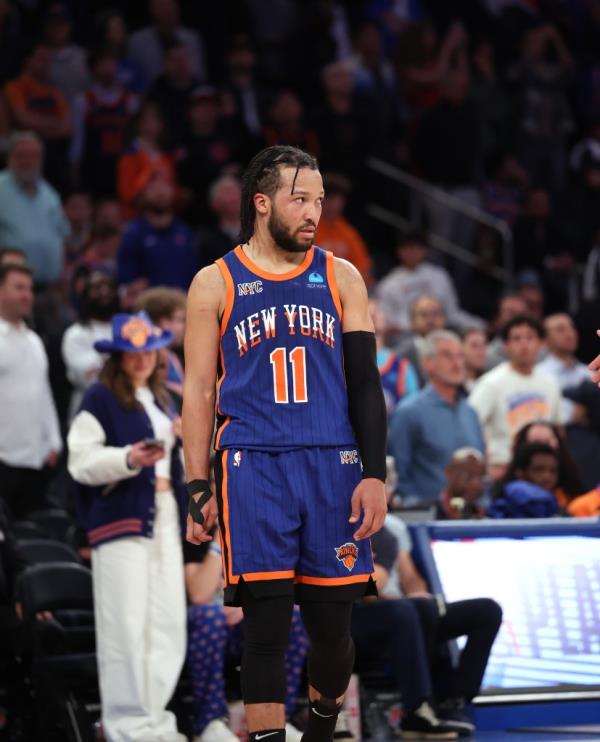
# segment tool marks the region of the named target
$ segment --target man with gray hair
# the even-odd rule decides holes
[[[8,245],[22,250],[32,271],[36,286],[52,284],[59,279],[63,266],[64,241],[69,233],[69,226],[63,211],[59,195],[42,176],[44,148],[38,136],[32,132],[17,132],[10,138],[7,168],[0,173],[0,244]]]
[[[211,184],[208,195],[210,208],[216,217],[216,225],[205,229],[200,232],[199,249],[201,265],[209,265],[235,247],[240,242],[240,220],[241,186],[239,180],[232,175],[223,175]]]
[[[484,439],[477,415],[467,402],[463,386],[466,374],[464,354],[459,336],[449,331],[437,330],[426,336],[421,348],[421,361],[428,378],[427,387],[399,404],[391,419],[389,442],[390,451],[394,457],[398,478],[397,490],[404,506],[425,505],[434,504],[445,484],[445,469],[457,449],[468,446],[484,453]]]

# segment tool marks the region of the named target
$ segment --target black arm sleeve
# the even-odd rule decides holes
[[[363,466],[363,478],[375,478],[385,481],[386,477],[387,427],[387,415],[376,358],[376,349],[375,334],[364,331],[343,333],[344,360],[348,394],[349,414],[351,423],[354,430]]]

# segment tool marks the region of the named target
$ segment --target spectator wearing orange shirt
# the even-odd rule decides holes
[[[48,46],[38,42],[31,48],[24,61],[23,70],[20,76],[5,85],[4,96],[12,123],[15,128],[30,130],[38,134],[45,144],[45,176],[59,189],[65,185],[65,163],[68,141],[71,131],[70,111],[69,106],[62,92],[50,82],[49,76],[51,67],[52,53]]]
[[[325,173],[324,178],[324,187],[326,196],[324,200],[321,217],[315,239],[316,244],[324,249],[329,250],[337,257],[345,259],[352,263],[359,271],[368,287],[374,282],[371,274],[372,262],[367,246],[359,233],[348,221],[343,215],[351,183],[343,176],[335,173]]]
[[[176,176],[173,158],[163,148],[164,122],[155,103],[146,101],[139,112],[134,129],[134,138],[129,147],[119,160],[117,170],[117,189],[125,220],[140,216],[139,205],[140,197],[147,184],[154,179],[159,179],[176,185]]]

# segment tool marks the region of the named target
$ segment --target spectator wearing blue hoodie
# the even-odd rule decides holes
[[[141,196],[143,215],[126,225],[117,258],[119,284],[126,287],[125,303],[133,303],[141,291],[153,286],[164,286],[177,288],[187,291],[192,279],[199,268],[199,262],[195,238],[189,226],[175,216],[174,207],[175,192],[173,186],[165,180],[157,178],[148,183]]]
[[[555,449],[544,443],[529,443],[517,449],[498,494],[486,514],[493,518],[536,518],[551,517],[559,514],[559,508],[553,493],[557,486],[559,475],[559,455]]]

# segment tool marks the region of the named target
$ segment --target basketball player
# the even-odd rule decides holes
[[[325,194],[316,159],[294,147],[274,145],[256,154],[242,179],[242,245],[198,273],[190,287],[185,345],[186,369],[184,392],[183,427],[190,508],[187,537],[193,544],[208,540],[218,509],[227,605],[242,605],[245,621],[245,652],[242,664],[242,688],[251,740],[285,740],[284,700],[286,685],[284,659],[294,601],[299,603],[311,645],[308,658],[310,713],[303,741],[326,742],[331,739],[353,666],[354,648],[350,634],[352,602],[375,591],[369,536],[381,529],[386,511],[386,412],[376,361],[376,347],[364,282],[355,267],[312,245]],[[216,500],[207,481],[215,408],[215,381],[217,377]]]

